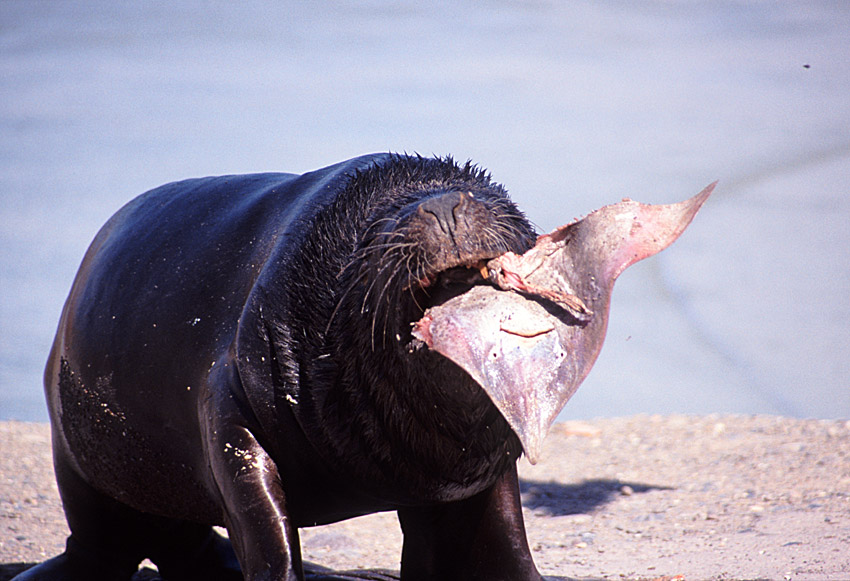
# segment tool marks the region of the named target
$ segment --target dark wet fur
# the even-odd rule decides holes
[[[532,227],[498,184],[494,184],[486,173],[470,164],[457,165],[450,159],[394,157],[355,176],[345,191],[318,215],[298,258],[301,288],[291,289],[291,297],[302,302],[291,313],[302,318],[307,347],[301,361],[290,364],[310,370],[313,386],[301,385],[301,409],[311,406],[316,425],[310,425],[333,454],[332,462],[343,464],[365,480],[383,486],[402,484],[401,490],[383,490],[379,492],[406,501],[419,497],[454,498],[485,488],[520,455],[519,442],[485,394],[461,369],[439,355],[415,347],[409,330],[441,290],[436,276],[443,270],[460,265],[471,265],[510,250],[522,253],[536,240]],[[416,209],[426,199],[450,192],[471,193],[476,202],[466,227],[458,230],[458,247],[448,249],[445,234]]]
[[[362,298],[359,311],[372,321],[371,340],[386,345],[390,326],[397,330],[403,322],[392,319],[393,307],[407,297],[412,301],[417,319],[429,304],[434,278],[440,273],[457,266],[474,266],[476,262],[494,257],[519,247],[525,249],[533,243],[534,235],[529,225],[501,186],[492,183],[488,175],[469,163],[459,168],[451,159],[396,158],[395,162],[357,176],[348,191],[352,198],[361,198],[375,192],[383,193],[366,222],[366,229],[358,235],[356,248],[339,276],[344,293],[337,306],[346,303],[348,293]],[[470,197],[478,203],[458,219],[457,231],[451,237],[434,225],[434,220],[420,215],[416,210],[426,199],[453,192]]]

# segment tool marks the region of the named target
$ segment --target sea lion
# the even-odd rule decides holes
[[[515,464],[522,450],[519,440],[486,394],[464,371],[431,349],[411,349],[411,326],[431,303],[443,272],[469,267],[509,251],[522,252],[534,245],[535,231],[504,191],[481,169],[449,160],[383,154],[363,156],[303,175],[267,174],[202,178],[165,185],[132,200],[106,223],[88,250],[67,299],[44,376],[52,429],[55,471],[71,534],[65,553],[21,575],[19,579],[125,579],[146,556],[156,563],[165,579],[242,579],[231,553],[209,525],[225,525],[245,580],[302,580],[298,528],[384,510],[397,510],[404,534],[401,575],[405,581],[424,579],[539,580],[524,533]]]
[[[167,580],[303,580],[298,529],[384,510],[397,510],[404,537],[401,580],[540,581],[525,536],[515,462],[523,451],[534,461],[549,424],[589,371],[603,342],[613,281],[627,265],[661,250],[680,234],[708,193],[677,206],[614,205],[540,238],[501,187],[475,166],[441,159],[382,154],[365,156],[302,175],[266,174],[195,179],[162,186],[133,200],[108,221],[90,246],[66,302],[44,376],[52,427],[55,470],[71,533],[65,552],[15,579],[127,579],[147,556]],[[227,527],[230,543],[211,530],[218,523]]]

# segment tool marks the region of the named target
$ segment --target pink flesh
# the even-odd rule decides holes
[[[604,340],[611,294],[615,280],[626,267],[664,249],[680,236],[713,190],[713,183],[696,196],[679,204],[647,205],[628,200],[602,208],[577,221],[539,237],[535,246],[521,256],[509,252],[489,262],[490,280],[497,286],[480,285],[428,311],[414,327],[413,335],[464,369],[480,384],[519,437],[532,464],[539,458],[541,444],[552,422],[586,376],[595,361]],[[550,300],[563,308],[551,307]]]

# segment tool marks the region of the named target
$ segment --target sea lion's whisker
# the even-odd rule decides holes
[[[376,227],[386,223],[390,223],[393,225],[389,230],[391,233],[395,227],[398,223],[399,219],[396,217],[384,217],[373,222],[364,230],[361,236],[361,240],[364,240],[369,237],[373,235],[377,236],[381,234],[372,234],[376,229]]]
[[[496,216],[496,225],[511,237],[523,237],[527,234],[520,226],[519,224],[515,223],[515,217],[505,214]]]
[[[337,301],[335,306],[328,320],[325,330],[325,336],[329,331],[332,323],[343,303],[350,293],[361,280],[366,277],[366,272],[361,272],[354,280],[351,284],[347,285]]]
[[[407,246],[415,246],[416,242],[387,242],[383,243],[374,243],[356,250],[352,255],[352,259],[349,263],[360,261],[366,258],[371,254],[394,249],[397,248]]]
[[[380,278],[380,275],[391,267],[392,265],[388,263],[382,263],[379,269],[373,277],[371,282],[364,295],[363,300],[361,307],[360,314],[365,314],[369,296],[373,289]]]
[[[339,279],[354,265],[359,265],[363,270],[364,262],[368,256],[381,250],[385,251],[400,243],[393,243],[395,244],[390,244],[366,247],[355,250],[352,254],[351,258],[339,271],[336,278]]]
[[[478,234],[481,238],[481,247],[493,248],[493,249],[496,254],[500,254],[504,252],[505,243],[503,237],[491,227],[488,226],[481,229],[481,230]]]
[[[391,222],[395,225],[399,223],[400,218],[396,216],[386,216],[373,221],[365,231],[367,233],[373,228],[377,225],[387,222]]]
[[[372,313],[372,338],[371,340],[373,352],[375,348],[375,329],[378,316],[382,316],[383,320],[383,340],[382,345],[386,346],[386,337],[387,325],[389,318],[390,308],[390,295],[387,291],[394,281],[394,277],[388,276],[375,301],[375,308]],[[392,272],[397,272],[400,264],[400,259],[393,262],[388,262],[385,266],[392,267]],[[387,308],[381,309],[381,302],[385,299]]]
[[[416,257],[411,253],[407,258],[405,262],[408,272],[408,280],[413,279],[414,277],[413,270],[411,270],[411,261],[415,258],[417,262],[416,269],[418,271],[420,267],[421,262],[418,256]],[[407,290],[412,300],[417,308],[420,312],[424,312],[425,309],[420,305],[416,297],[415,292],[413,285],[408,285]]]

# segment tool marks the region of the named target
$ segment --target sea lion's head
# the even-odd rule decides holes
[[[328,355],[315,361],[323,374],[332,374],[335,387],[322,396],[323,425],[345,426],[332,445],[345,441],[350,451],[337,457],[341,463],[352,457],[369,457],[382,474],[392,473],[394,483],[407,482],[414,497],[447,500],[468,496],[490,485],[521,454],[521,445],[486,393],[465,370],[412,336],[413,326],[427,309],[483,282],[480,266],[507,251],[520,253],[531,247],[537,238],[533,228],[502,187],[492,182],[486,173],[470,164],[458,165],[450,160],[396,156],[357,175],[330,213],[334,217],[323,239],[331,242],[331,225],[347,247],[335,280],[334,302],[322,348]],[[363,470],[362,463],[351,470]],[[369,472],[369,480],[379,477]]]
[[[426,169],[434,163],[441,173],[435,176],[426,171],[419,175],[413,173],[407,183],[383,183],[384,197],[376,206],[358,241],[356,250],[346,272],[349,288],[345,291],[360,300],[359,311],[367,323],[373,350],[393,343],[409,345],[411,324],[421,317],[425,309],[468,289],[471,285],[482,281],[482,270],[488,261],[508,251],[523,252],[533,245],[536,237],[533,227],[509,197],[503,187],[492,182],[487,174],[471,165],[458,166],[449,160],[420,160]]]

